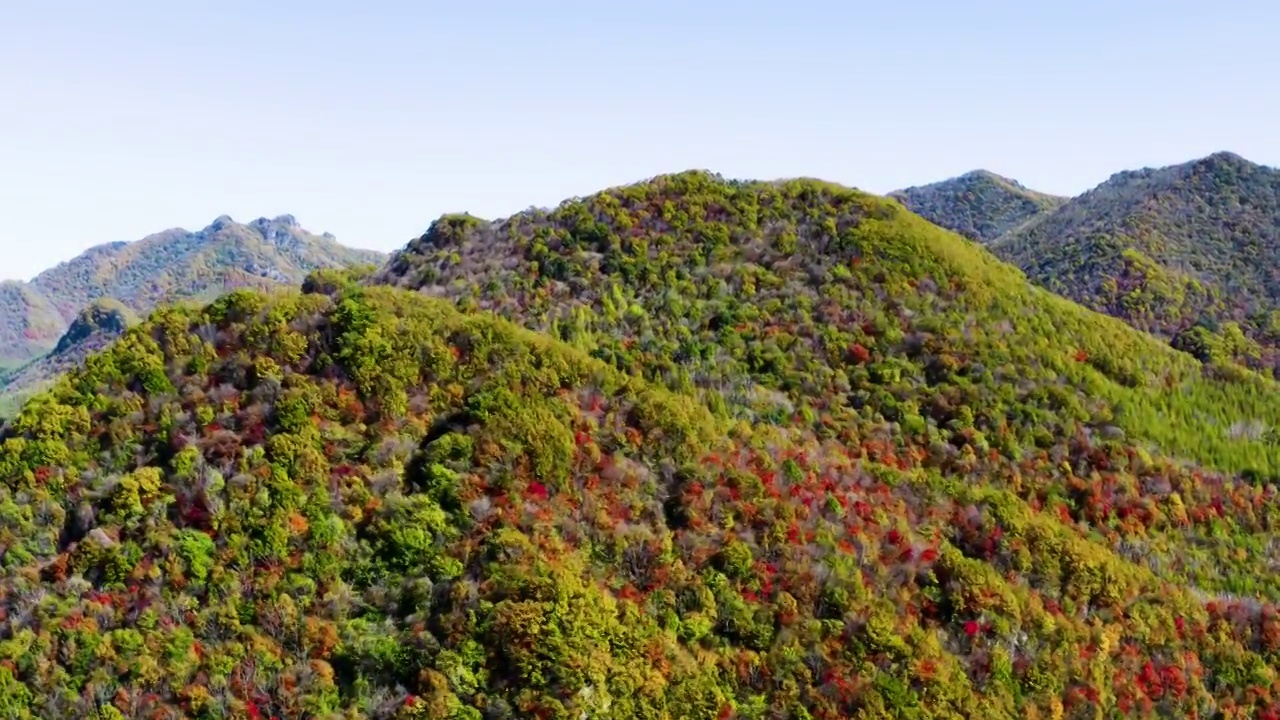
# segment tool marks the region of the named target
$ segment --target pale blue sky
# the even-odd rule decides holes
[[[1120,169],[1174,163],[1226,149],[1271,166],[1280,164],[1280,56],[1275,52],[1280,8],[1273,0],[837,1],[460,2],[180,1],[5,2],[0,22],[0,277],[23,278],[103,241],[130,240],[173,226],[199,229],[224,212],[241,221],[291,212],[313,232],[331,231],[348,244],[391,251],[444,212],[465,210],[491,217],[667,172],[703,167],[736,177],[817,176],[881,193],[986,167],[1050,192],[1079,193]]]

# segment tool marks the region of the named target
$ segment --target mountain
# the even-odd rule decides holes
[[[7,717],[716,718],[872,718],[1275,717],[1280,708],[1270,690],[1280,658],[1280,579],[1273,550],[1280,454],[1280,385],[1242,368],[1227,374],[1120,322],[1048,293],[974,243],[930,224],[893,201],[818,181],[743,182],[687,171],[498,220],[446,215],[375,274],[317,270],[295,291],[238,290],[207,305],[165,306],[33,399],[0,431],[0,704]]]
[[[897,191],[889,195],[904,204],[907,208],[934,223],[982,243],[990,243],[1007,234],[1028,226],[1065,204],[1070,199],[1029,190],[1016,181],[985,170],[978,170],[941,182]]]
[[[130,311],[145,314],[161,303],[182,300],[208,300],[236,287],[266,288],[281,284],[298,285],[311,270],[383,261],[380,253],[346,248],[328,236],[316,236],[301,228],[292,216],[261,218],[245,225],[222,216],[198,233],[175,228],[132,243],[119,242],[94,247],[78,257],[38,275],[29,283],[7,282],[0,285],[0,373],[8,372],[8,381],[0,374],[0,416],[13,393],[49,379],[48,368],[66,366],[67,354],[56,349],[83,309],[100,300],[113,300]],[[63,357],[32,362],[54,351]]]
[[[1183,165],[1118,173],[1099,186],[1071,201],[1040,221],[1009,233],[990,244],[994,252],[1023,269],[1030,279],[1051,290],[1165,338],[1205,360],[1238,362],[1273,373],[1280,368],[1280,199],[1280,170],[1258,165],[1230,153],[1218,153]]]
[[[984,170],[892,195],[930,221],[983,242],[997,255],[1022,269],[1034,283],[1156,335],[1206,362],[1240,364],[1275,375],[1280,369],[1280,277],[1274,269],[1280,259],[1280,170],[1256,164],[1235,154],[1224,151],[1180,165],[1121,172],[1085,194],[1069,200],[1040,195]]]
[[[1191,392],[1170,398],[1165,386],[1187,383],[1210,394],[1236,390],[1239,382],[1206,376],[1202,367],[1146,335],[1028,285],[1022,274],[977,247],[933,226],[891,201],[815,180],[744,183],[692,171],[569,201],[554,210],[533,210],[493,223],[466,215],[445,215],[370,280],[453,299],[464,309],[492,311],[535,330],[547,332],[677,390],[695,391],[714,404],[727,403],[744,417],[773,411],[776,394],[757,392],[767,384],[794,397],[785,404],[813,421],[825,410],[859,416],[869,397],[852,389],[847,362],[853,346],[872,385],[918,370],[925,378],[951,377],[967,362],[979,362],[979,378],[967,392],[1005,392],[1009,379],[1075,384],[1088,389],[1077,400],[1087,407],[1100,394],[1132,414],[1133,430],[1197,460],[1218,456],[1236,469],[1280,470],[1278,450],[1259,443],[1232,450],[1238,438],[1193,432],[1177,437],[1181,425],[1155,420],[1142,428],[1145,405],[1159,403],[1154,415],[1221,417],[1219,409],[1178,410]],[[919,388],[898,399],[906,413],[923,412],[930,399]],[[990,424],[1000,426],[1001,403],[990,397]],[[1276,417],[1262,406],[1247,405],[1250,418]],[[1252,388],[1262,380],[1245,373],[1241,381]],[[899,367],[900,353],[913,365]]]
[[[1277,344],[1280,339],[1280,281],[1274,269],[1280,258],[1280,170],[1257,165],[1231,153],[1219,153],[1183,165],[1121,173],[1067,205],[1042,223],[1000,241],[995,250],[1026,270],[1029,277],[1058,292],[1131,322],[1136,326],[1171,338],[1186,330],[1183,341],[1204,339],[1216,346],[1200,350],[1204,358],[1220,355],[1272,370],[1280,364]]]

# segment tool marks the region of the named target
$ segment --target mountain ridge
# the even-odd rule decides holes
[[[88,301],[107,294],[103,275],[108,271],[133,270],[135,265],[160,266],[162,271],[169,271],[152,256],[159,254],[176,254],[181,262],[192,262],[205,252],[227,245],[235,246],[246,257],[227,260],[247,262],[245,267],[226,269],[239,271],[249,276],[263,272],[289,273],[297,276],[299,268],[310,271],[318,260],[332,264],[334,257],[343,258],[344,262],[379,262],[385,255],[374,251],[351,249],[337,244],[330,235],[314,235],[303,229],[292,215],[283,215],[270,219],[262,217],[246,223],[237,223],[230,216],[221,215],[199,231],[190,231],[180,227],[163,230],[135,241],[106,243],[94,247],[37,275],[27,284],[50,295],[59,296],[67,294],[66,286],[78,280],[84,287],[70,289],[76,295],[59,303],[59,309],[68,320]],[[155,292],[140,286],[147,277],[130,279],[131,287],[119,288],[120,280],[115,280],[114,295],[125,304],[138,303],[131,296],[146,296]],[[264,254],[259,242],[283,251],[281,256],[260,258],[254,256]],[[267,259],[282,264],[282,268],[258,267],[253,262],[259,259]],[[110,263],[110,268],[99,267],[102,262]],[[307,257],[312,252],[317,258]]]

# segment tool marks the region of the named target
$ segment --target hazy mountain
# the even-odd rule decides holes
[[[688,171],[496,220],[446,215],[375,274],[317,270],[296,290],[238,290],[207,305],[164,306],[32,400],[0,432],[0,706],[12,717],[698,718],[1025,718],[1265,716],[1280,709],[1268,691],[1280,643],[1280,574],[1273,548],[1280,466],[1280,385],[1251,372],[1220,373],[1134,328],[1042,290],[976,244],[907,212],[897,202],[819,181],[741,182]],[[105,307],[74,334],[89,339],[101,324],[128,324]]]

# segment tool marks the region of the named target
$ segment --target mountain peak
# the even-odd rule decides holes
[[[1050,212],[1065,203],[1067,199],[1031,190],[1015,180],[986,169],[975,169],[950,179],[896,191],[890,195],[899,200],[912,211],[941,226],[980,242],[988,243]]]
[[[1231,169],[1237,171],[1251,171],[1263,167],[1238,154],[1228,151],[1219,151],[1187,163],[1181,167],[1193,170],[1210,170]]]
[[[1142,168],[1120,171],[1113,174],[1101,185],[1089,192],[1091,193],[1117,186],[1150,183],[1155,183],[1162,186],[1179,183],[1194,175],[1228,170],[1235,173],[1250,173],[1267,168],[1236,153],[1229,151],[1219,151],[1183,163],[1158,167],[1147,166]]]
[[[983,179],[1009,183],[1019,187],[1023,187],[1017,181],[990,170],[983,168],[978,168],[959,175],[956,179]]]
[[[249,227],[256,231],[267,241],[277,243],[285,241],[305,232],[293,215],[285,214],[273,218],[261,217],[250,223]]]
[[[1204,162],[1208,161],[1215,162],[1227,162],[1239,164],[1255,164],[1238,154],[1230,151],[1223,150],[1212,153],[1197,161],[1198,162]]]
[[[270,218],[264,216],[257,218],[250,224],[253,226],[275,226],[296,229],[300,229],[301,225],[293,214],[283,214]]]

